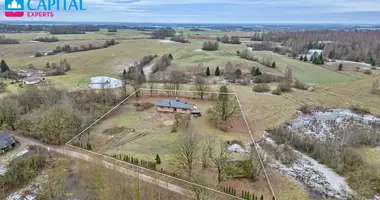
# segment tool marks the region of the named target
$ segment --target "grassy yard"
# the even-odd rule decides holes
[[[277,68],[281,70],[281,71],[285,71],[286,67],[289,66],[293,69],[293,77],[301,81],[309,83],[338,83],[351,81],[355,79],[355,77],[353,77],[323,68],[323,67],[304,62],[298,61],[300,60],[293,59],[267,51],[254,51],[254,55],[260,60],[264,59],[264,58],[268,57],[272,58],[272,60],[276,62]]]

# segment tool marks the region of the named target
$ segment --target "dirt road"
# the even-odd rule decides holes
[[[175,192],[179,194],[184,195],[188,194],[187,190],[183,188],[173,184],[160,180],[158,180],[150,176],[143,174],[137,172],[127,168],[119,166],[111,162],[104,160],[96,158],[92,154],[85,152],[79,152],[78,150],[72,149],[68,146],[55,146],[47,145],[32,139],[17,135],[13,135],[17,140],[28,145],[32,145],[44,148],[48,150],[48,151],[52,151],[69,157],[93,163],[99,164],[109,169],[112,169],[124,174],[141,180],[151,184],[154,184],[165,189]]]

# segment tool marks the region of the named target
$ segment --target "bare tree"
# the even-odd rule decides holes
[[[206,147],[208,154],[209,157],[218,169],[218,180],[219,184],[222,180],[224,178],[222,177],[224,172],[225,164],[224,160],[225,161],[228,159],[229,153],[227,149],[227,143],[222,141],[220,141],[220,148],[218,152],[215,151],[215,144],[216,146],[215,138],[211,137],[208,138],[206,138]]]
[[[184,72],[176,70],[172,71],[171,71],[168,77],[167,77],[165,81],[164,88],[168,90],[170,90],[173,92],[168,92],[168,95],[172,94],[173,95],[178,95],[179,93],[180,85],[186,82],[185,81],[186,76]]]
[[[146,80],[141,66],[137,63],[134,64],[134,65],[130,67],[128,72],[127,73],[127,77],[134,90],[136,93],[136,98],[140,97],[139,96],[139,92],[136,92]]]
[[[292,81],[293,77],[292,72],[292,68],[289,66],[287,66],[284,73],[284,78],[290,81]]]
[[[4,99],[0,104],[0,124],[5,123],[11,126],[12,130],[15,130],[15,123],[19,118],[21,112],[21,108],[18,102],[18,101],[13,100],[9,99]]]
[[[151,73],[149,76],[148,82],[150,91],[150,95],[152,98],[153,92],[153,90],[156,89],[156,84],[155,86],[156,78],[155,74]]]
[[[174,156],[176,165],[182,170],[186,171],[188,174],[190,178],[194,167],[195,161],[198,155],[198,148],[199,142],[197,138],[196,138],[194,134],[188,134],[181,139],[180,142],[174,150]]]
[[[373,82],[372,89],[372,93],[374,94],[378,94],[380,91],[380,76],[379,79],[378,77],[374,83]]]
[[[202,100],[205,93],[208,89],[208,86],[205,79],[203,77],[199,76],[198,75],[195,79],[194,86],[196,90],[197,92],[198,90],[198,94]]]
[[[225,121],[236,114],[237,114],[238,110],[239,110],[239,106],[236,100],[237,99],[234,99],[230,100],[229,97],[228,90],[226,86],[221,86],[218,101],[216,105],[212,109],[208,111],[210,115],[220,118],[220,120]]]

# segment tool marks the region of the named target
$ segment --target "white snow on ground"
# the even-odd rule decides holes
[[[247,153],[249,152],[245,150],[241,145],[237,144],[233,144],[229,146],[228,145],[227,150],[228,150],[232,152],[239,153]]]
[[[88,86],[89,88],[96,89],[100,89],[104,88],[107,89],[114,88],[118,88],[122,87],[122,81],[118,79],[110,77],[104,76],[97,76],[91,78],[91,82]]]
[[[324,111],[317,111],[312,114],[305,114],[298,112],[299,116],[289,127],[291,130],[302,129],[302,132],[317,139],[323,140],[332,139],[335,137],[330,131],[331,127],[328,124],[329,121],[334,121],[340,123],[338,124],[344,126],[346,120],[351,119],[358,122],[366,124],[370,122],[380,121],[380,119],[372,115],[360,115],[355,113],[350,110],[344,109],[331,109]],[[308,125],[313,124],[313,127]]]
[[[197,52],[202,52],[204,50],[200,49],[197,49],[193,51]]]
[[[143,71],[146,77],[147,77],[152,73],[152,69],[154,65],[155,64],[151,64],[147,65],[143,67]]]
[[[16,158],[21,156],[27,153],[29,150],[30,149],[26,148],[24,149],[18,153],[14,155],[11,156],[4,161],[8,163]],[[0,176],[2,176],[7,172],[7,168],[9,168],[5,165],[1,165],[0,168]]]
[[[159,40],[160,43],[173,43],[177,44],[180,42],[177,42],[169,40]]]
[[[344,63],[342,64],[346,63],[355,64],[362,66],[360,67],[366,69],[371,69],[372,67],[369,63],[359,62],[344,60],[335,60],[335,62],[329,62],[325,64],[330,65],[336,63]],[[376,67],[379,71],[380,67]]]

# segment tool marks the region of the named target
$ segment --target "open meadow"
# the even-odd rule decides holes
[[[133,96],[91,128],[80,139],[80,144],[95,152],[110,156],[128,155],[141,160],[156,163],[156,154],[162,159],[155,169],[173,175],[181,175],[175,164],[176,147],[191,133],[199,143],[199,147],[204,147],[208,138],[215,138],[214,149],[220,148],[221,144],[238,145],[244,152],[239,153],[230,151],[229,160],[249,160],[252,154],[258,155],[256,151],[251,149],[251,138],[243,117],[244,113],[254,138],[260,140],[271,130],[285,124],[290,124],[300,116],[299,109],[305,106],[342,109],[363,108],[376,116],[380,115],[380,97],[372,92],[373,83],[379,78],[379,70],[372,70],[370,75],[363,73],[371,67],[364,63],[345,63],[342,71],[338,70],[339,62],[327,62],[323,65],[317,65],[295,59],[269,51],[254,51],[250,52],[259,62],[248,60],[238,57],[237,52],[247,49],[246,44],[230,44],[220,43],[217,51],[202,51],[203,42],[214,41],[217,36],[239,36],[245,41],[253,33],[236,31],[228,32],[212,29],[197,31],[179,28],[191,43],[180,43],[165,39],[150,39],[150,32],[127,29],[111,33],[104,29],[84,34],[51,34],[44,32],[10,33],[4,34],[7,38],[17,39],[21,44],[0,44],[0,48],[7,51],[0,51],[0,58],[5,60],[11,70],[46,69],[46,63],[59,63],[66,58],[71,67],[64,75],[45,76],[40,86],[52,84],[70,91],[80,92],[88,87],[92,76],[107,76],[120,79],[124,77],[123,71],[130,73],[130,67],[135,66],[144,56],[157,55],[151,62],[141,67],[153,66],[161,61],[161,56],[166,54],[171,56],[170,64],[156,73],[170,76],[173,71],[183,75],[178,82],[168,83],[166,79],[159,80],[153,85],[148,74],[144,74],[144,81],[137,84],[131,80],[126,86],[128,95],[140,87],[145,89],[140,99]],[[155,104],[160,100],[177,96],[164,93],[153,97],[147,92],[148,88],[190,90],[197,90],[196,75],[202,75],[207,84],[207,91],[218,92],[221,85],[226,85],[229,92],[236,93],[242,109],[225,122],[227,129],[223,131],[210,122],[211,114],[206,112],[217,105],[219,97],[200,99],[198,94],[189,97],[177,95],[182,100],[195,105],[201,110],[202,116],[191,118],[187,127],[176,126],[176,114],[158,112]],[[300,200],[317,199],[322,196],[313,197],[311,189],[296,177],[292,177],[276,168],[269,161],[273,155],[264,151],[269,179],[279,200]],[[262,194],[269,199],[272,195],[265,178],[262,172],[254,182],[246,178],[227,178],[218,183],[218,173],[215,167],[204,169],[199,158],[194,168],[206,177],[206,185],[221,190],[225,187],[237,187],[239,195],[242,190]],[[285,77],[287,67],[291,68],[292,75],[291,80],[298,80],[308,85],[307,89],[298,89],[293,86],[288,91],[277,94],[272,93],[282,82],[277,80],[267,82],[269,92],[254,92],[252,88],[259,83],[255,82],[252,67],[258,67],[263,74],[278,77]],[[48,56],[34,57],[37,52],[48,52],[59,46],[69,45],[74,48],[83,45],[102,46],[106,41],[114,38],[118,44],[99,49],[79,52],[63,53]],[[368,166],[379,167],[379,153],[378,148],[371,146],[362,146],[353,148]],[[0,98],[21,93],[35,86],[24,85],[20,82],[16,83],[8,79],[3,81],[8,84],[7,91],[0,94]],[[59,38],[59,42],[36,42],[31,40],[40,37],[53,37]],[[277,62],[275,68],[264,66],[261,61],[267,59]],[[233,72],[224,72],[228,62],[233,64]],[[122,88],[108,89],[120,96]],[[201,65],[203,70],[210,69],[210,75],[206,77],[206,72],[198,72]],[[95,90],[100,97],[105,94],[103,89]],[[215,75],[216,67],[220,68],[221,75]],[[242,83],[238,82],[239,78],[250,81]],[[142,110],[139,105],[150,105]],[[199,157],[202,157],[202,148],[199,148]],[[235,172],[240,170],[232,167],[230,171]],[[228,75],[235,77],[227,80]]]

